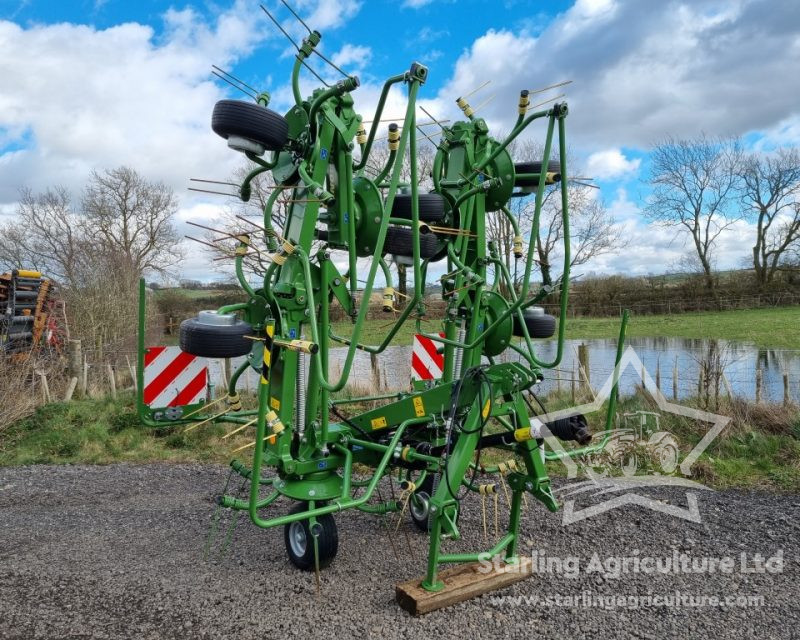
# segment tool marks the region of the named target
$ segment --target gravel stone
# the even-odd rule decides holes
[[[624,638],[800,638],[800,496],[732,491],[702,491],[698,496],[702,522],[696,524],[637,506],[625,506],[567,526],[530,496],[522,520],[521,553],[552,557],[578,556],[581,570],[571,577],[563,572],[542,572],[505,589],[414,619],[394,602],[394,584],[424,574],[428,539],[406,518],[395,534],[396,513],[383,522],[377,517],[351,510],[336,516],[340,540],[338,557],[321,576],[321,593],[318,597],[313,574],[295,570],[286,557],[282,529],[261,530],[240,513],[227,555],[219,554],[232,514],[224,511],[209,561],[202,556],[214,509],[213,498],[221,491],[228,469],[213,465],[118,465],[102,466],[41,466],[0,469],[0,639],[107,638],[111,639],[352,637],[391,640],[404,637],[525,638],[619,637]],[[637,549],[640,556],[671,557],[674,552],[705,558],[784,554],[781,573],[624,574],[616,577],[585,571],[591,557],[632,556]],[[498,602],[497,596],[549,596],[670,595],[676,591],[694,596],[763,595],[765,606],[604,608],[595,606]],[[485,549],[480,498],[472,495],[464,501],[459,523],[464,539],[443,543],[445,552]],[[647,488],[650,496],[678,505],[685,504],[685,489]],[[488,539],[494,540],[494,504],[487,502]],[[285,514],[291,505],[282,499],[268,509],[269,514]],[[392,491],[384,479],[381,489],[385,498]],[[501,503],[500,527],[508,515]]]

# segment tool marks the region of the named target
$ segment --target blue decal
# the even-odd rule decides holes
[[[484,324],[482,323],[481,322],[478,326],[478,330],[481,331],[484,329]]]
[[[295,339],[297,336],[296,330],[295,328],[291,328],[289,332],[290,339]]]
[[[328,150],[324,148],[322,148],[320,152],[320,158],[323,160],[327,159],[328,155]]]
[[[319,461],[318,464],[318,469],[325,469],[327,466],[327,462],[325,461]]]
[[[349,223],[349,214],[346,212],[344,212],[343,215],[344,223]]]

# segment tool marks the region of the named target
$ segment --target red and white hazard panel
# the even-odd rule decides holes
[[[152,408],[161,408],[183,406],[194,404],[205,398],[208,376],[208,368],[206,359],[186,353],[176,346],[158,346],[146,348],[144,362],[144,382],[143,399],[145,404]]]
[[[430,380],[439,379],[443,376],[444,360],[444,354],[437,351],[442,344],[435,342],[429,338],[419,334],[415,334],[413,339],[412,356],[412,380]],[[439,334],[443,337],[445,334]]]

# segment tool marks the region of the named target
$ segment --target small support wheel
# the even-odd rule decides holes
[[[305,571],[313,571],[315,567],[314,534],[316,534],[319,563],[319,568],[323,569],[332,563],[338,551],[338,533],[335,521],[331,513],[316,518],[316,524],[313,532],[308,520],[301,520],[292,522],[284,526],[284,536],[286,549],[290,561],[298,568]],[[308,511],[308,503],[299,501],[288,513],[293,514]]]
[[[430,531],[430,520],[429,515],[430,499],[434,491],[434,474],[428,473],[425,479],[412,495],[409,501],[408,507],[413,523],[422,531],[426,533]]]

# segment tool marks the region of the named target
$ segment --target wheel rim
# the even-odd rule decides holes
[[[302,523],[298,522],[294,522],[290,524],[289,533],[289,541],[291,549],[295,556],[301,557],[305,554],[307,547],[307,539],[305,529]]]
[[[429,499],[430,497],[428,493],[420,491],[414,494],[410,502],[409,507],[412,516],[415,520],[422,521],[427,519],[429,510]]]
[[[665,473],[671,473],[677,465],[677,452],[670,447],[666,447],[661,451],[660,458],[660,466]]]

